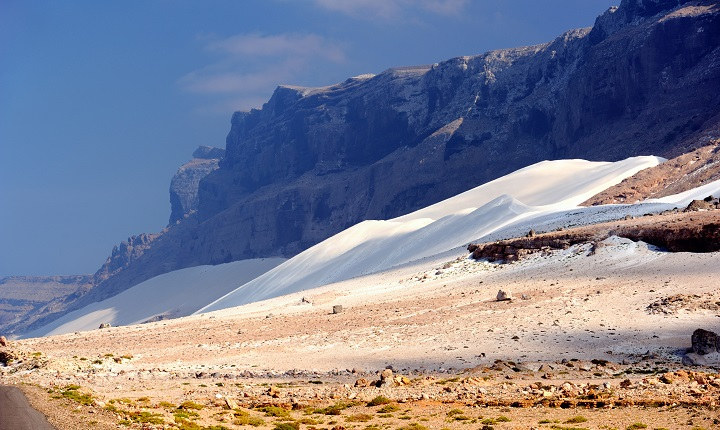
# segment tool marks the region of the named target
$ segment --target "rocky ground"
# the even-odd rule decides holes
[[[615,237],[531,254],[507,265],[473,260],[461,251],[386,272],[233,309],[179,319],[12,342],[3,349],[2,383],[19,385],[58,428],[248,428],[401,429],[478,428],[482,429],[677,428],[717,428],[720,423],[718,353],[687,354],[695,329],[720,330],[720,294],[716,289],[720,253],[665,252],[646,244]],[[695,212],[689,215],[674,213],[641,218],[670,225],[686,216],[705,216],[712,212]],[[507,292],[511,300],[497,301],[498,289]]]
[[[675,194],[704,185],[720,178],[720,139],[710,140],[710,144],[701,147],[673,158],[655,167],[643,170],[602,192],[582,204],[587,206],[604,204],[633,203],[650,198],[659,198]]]
[[[595,248],[602,245],[602,241],[614,235],[648,243],[672,252],[711,252],[720,250],[720,205],[715,198],[708,198],[708,201],[700,200],[693,201],[685,211],[672,210],[659,217],[654,213],[638,218],[629,216],[624,219],[565,230],[560,230],[539,234],[533,230],[523,237],[482,244],[470,244],[467,249],[475,259],[486,259],[492,261],[516,261],[523,257],[536,252],[548,252],[554,249],[566,249],[575,244],[590,243]],[[693,210],[700,206],[703,210]]]

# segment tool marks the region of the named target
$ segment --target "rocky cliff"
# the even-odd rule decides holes
[[[225,152],[223,149],[206,146],[200,146],[193,154],[193,159],[179,168],[172,180],[170,186],[170,193],[171,213],[169,223],[171,225],[177,222],[198,209],[198,196],[199,182],[204,178],[219,167],[219,161],[223,157]]]
[[[322,89],[280,86],[262,109],[235,113],[219,167],[199,181],[197,212],[188,215],[182,203],[171,219],[180,220],[152,242],[133,262],[99,284],[75,306],[111,296],[145,279],[177,268],[264,256],[290,256],[361,220],[394,217],[436,202],[543,159],[573,158],[615,160],[641,153],[672,157],[720,136],[720,6],[714,1],[652,0],[625,0],[599,17],[592,29],[572,30],[545,44],[457,58],[433,65],[390,69],[377,75],[362,75]]]

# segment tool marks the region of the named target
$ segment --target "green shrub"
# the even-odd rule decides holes
[[[384,414],[398,411],[400,409],[397,405],[391,404],[386,404],[376,412]]]
[[[385,405],[391,403],[392,401],[388,398],[384,396],[381,395],[374,398],[369,402],[368,402],[367,406],[371,407],[374,406]]]
[[[242,410],[238,408],[233,411],[234,419],[233,424],[238,425],[248,425],[257,427],[265,424],[264,420],[258,417],[251,416],[247,411]]]
[[[373,416],[366,414],[361,414],[358,414],[347,416],[346,419],[349,422],[366,422],[372,420]]]
[[[586,418],[582,416],[575,416],[565,421],[565,423],[569,424],[574,423],[581,423],[589,421]]]
[[[301,428],[300,427],[299,423],[293,422],[283,422],[285,423],[280,423],[276,424],[273,430],[298,430]]]
[[[178,406],[178,409],[189,410],[202,410],[204,407],[204,405],[187,400]]]

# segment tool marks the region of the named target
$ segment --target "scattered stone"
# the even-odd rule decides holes
[[[365,378],[360,378],[356,380],[354,386],[357,387],[369,387],[371,384],[371,382]]]
[[[697,211],[704,210],[710,210],[715,209],[715,205],[712,202],[712,197],[709,201],[701,200],[695,200],[691,201],[684,211],[685,212]]]
[[[99,325],[99,329],[104,329],[112,327],[110,323],[102,323]]]
[[[274,398],[279,398],[280,396],[280,391],[276,388],[271,386],[271,387],[268,388],[267,393],[270,396]]]
[[[402,375],[398,375],[394,377],[394,381],[396,385],[409,385],[411,384],[411,380],[407,377]]]
[[[0,351],[0,364],[7,366],[10,363],[17,358],[15,355],[8,351]]]
[[[334,305],[332,309],[332,313],[334,314],[338,314],[342,312],[343,310],[343,309],[342,305]]]
[[[232,399],[228,397],[225,397],[225,403],[228,409],[231,410],[238,408],[238,406],[236,402]]]
[[[391,369],[387,368],[380,373],[381,382],[382,381],[392,379],[393,375],[393,371]]]
[[[720,346],[720,339],[716,333],[702,329],[696,329],[691,336],[692,348],[692,352],[700,355],[704,355],[719,351],[718,347]]]
[[[707,362],[703,356],[695,353],[690,352],[692,353],[688,353],[682,357],[682,364],[688,366],[703,366],[707,365]]]
[[[496,299],[498,301],[508,301],[512,300],[512,293],[509,291],[499,290],[497,294]]]

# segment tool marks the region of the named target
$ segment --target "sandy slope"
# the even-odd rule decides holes
[[[631,158],[617,162],[591,162],[583,160],[561,160],[540,162],[423,209],[391,220],[362,222],[318,244],[258,278],[251,281],[199,311],[203,312],[232,307],[389,269],[421,257],[430,257],[461,246],[471,240],[485,236],[501,228],[532,218],[573,208],[588,198],[643,169],[657,165],[663,159],[648,156]]]
[[[115,326],[141,323],[151,319],[161,319],[174,318],[189,315],[240,285],[281,264],[286,259],[278,258],[244,260],[213,266],[200,266],[178,270],[149,279],[119,294],[101,302],[94,303],[83,308],[69,313],[47,325],[27,334],[26,337],[49,335],[96,329],[104,322]]]
[[[681,386],[663,384],[644,374],[614,374],[625,368],[614,365],[604,368],[587,364],[587,371],[569,374],[559,359],[606,359],[645,371],[679,365],[681,354],[690,345],[690,334],[698,327],[720,331],[720,292],[716,289],[720,254],[662,253],[643,244],[612,237],[592,254],[588,244],[549,254],[537,254],[513,264],[497,265],[467,259],[464,252],[421,260],[392,270],[218,312],[145,324],[16,341],[10,347],[26,361],[1,371],[4,383],[30,383],[49,388],[77,384],[103,402],[97,407],[62,406],[38,397],[43,413],[69,417],[60,428],[114,428],[123,415],[108,414],[101,407],[111,399],[150,397],[149,406],[114,404],[124,409],[157,412],[160,400],[178,404],[188,399],[206,405],[205,424],[217,423],[225,413],[223,398],[234,398],[245,407],[272,402],[289,405],[297,402],[324,405],[347,399],[368,400],[380,394],[412,401],[401,406],[416,419],[429,419],[428,428],[469,428],[465,423],[447,423],[445,417],[452,408],[522,396],[545,396],[524,386],[538,381],[544,386],[607,384],[607,391],[632,402],[637,397],[713,402],[714,392],[693,381]],[[495,427],[501,429],[534,427],[542,417],[565,420],[581,414],[591,419],[584,427],[599,428],[608,423],[619,429],[640,421],[670,428],[701,420],[706,428],[720,418],[712,408],[631,408],[558,411],[545,408],[491,410],[484,408],[467,411],[474,416],[510,415],[512,422]],[[376,372],[388,366],[417,380],[411,387],[390,389],[352,387],[356,377],[376,378]],[[480,369],[472,383],[441,384],[444,371],[465,379],[462,369]],[[497,359],[513,362],[535,372],[487,371]],[[517,299],[509,302],[494,301],[498,289],[510,290]],[[665,298],[680,295],[688,299],[679,306],[658,306]],[[399,428],[408,423],[398,417],[372,419]],[[279,387],[279,398],[269,396],[268,382]],[[634,390],[620,389],[620,382],[628,377]],[[427,393],[431,403],[411,403]],[[340,314],[332,314],[333,304],[345,307]],[[377,414],[363,405],[356,412]],[[310,378],[325,381],[323,385],[308,384]],[[554,371],[539,370],[549,362]],[[108,423],[108,427],[98,427],[98,420]],[[424,383],[427,373],[436,377]],[[172,410],[165,419],[172,423]],[[307,416],[298,411],[297,420]]]
[[[59,370],[76,366],[78,353],[90,358],[110,353],[134,355],[132,366],[114,365],[85,376],[95,384],[115,384],[120,370],[132,370],[122,381],[144,369],[161,368],[163,372],[195,373],[200,371],[238,374],[243,371],[329,370],[350,368],[377,369],[391,364],[396,368],[431,369],[470,367],[500,358],[518,361],[530,361],[565,358],[601,358],[618,360],[650,351],[670,360],[679,360],[679,351],[689,346],[689,336],[696,327],[718,330],[718,312],[698,310],[667,315],[651,314],[645,310],[651,303],[673,294],[695,294],[708,299],[720,300],[715,286],[720,262],[719,253],[699,254],[657,252],[642,244],[616,238],[591,256],[587,244],[548,256],[536,255],[517,263],[500,266],[467,260],[464,254],[449,264],[433,261],[249,305],[208,314],[129,327],[120,327],[83,333],[25,340],[19,343],[24,349],[45,351]],[[493,301],[498,289],[510,290],[519,299],[511,302]],[[341,314],[331,315],[333,304],[342,304],[345,309]]]

